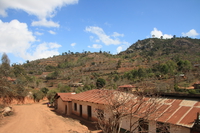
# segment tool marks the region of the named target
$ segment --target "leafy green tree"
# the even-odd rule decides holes
[[[3,53],[1,60],[2,64],[1,65],[1,73],[5,74],[3,75],[7,77],[8,77],[10,73],[10,61],[6,53]]]
[[[96,87],[99,89],[105,86],[106,83],[105,79],[101,78],[98,78],[96,82]]]
[[[33,92],[33,96],[34,100],[38,102],[43,99],[45,95],[42,91],[38,90],[34,90]]]
[[[118,81],[120,77],[118,76],[120,75],[116,74],[114,76],[114,80],[113,78],[114,82]]]
[[[117,67],[117,69],[121,68],[121,60],[118,60]]]
[[[49,89],[45,87],[41,88],[40,91],[41,91],[46,95],[48,93]]]
[[[49,90],[47,94],[47,97],[50,103],[53,103],[55,99],[54,98],[55,94],[59,91],[57,90],[53,89],[55,90]]]
[[[190,71],[192,67],[192,66],[190,61],[186,60],[185,61],[183,60],[179,60],[177,63],[178,67],[179,72],[180,71],[185,71],[183,72]]]

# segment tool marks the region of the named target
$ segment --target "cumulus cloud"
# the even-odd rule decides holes
[[[106,35],[106,34],[102,28],[93,26],[88,26],[90,27],[86,27],[85,31],[88,32],[92,33],[96,35],[97,35],[98,39],[95,40],[99,40],[106,45],[117,45],[127,43],[127,42],[120,41],[117,37],[116,39],[117,36],[121,36],[124,34],[120,34],[116,32],[113,33],[113,34],[115,37],[116,38],[111,38],[111,36]]]
[[[116,32],[114,32],[112,36],[115,37],[123,37],[124,35],[125,34],[120,34]]]
[[[39,35],[39,36],[44,34],[42,33],[37,31],[33,34],[38,35]]]
[[[50,20],[50,21],[45,20],[47,19],[43,19],[38,21],[34,21],[30,24],[33,26],[38,26],[51,27],[57,27],[57,29],[60,25],[57,23]]]
[[[119,53],[123,50],[122,46],[118,46],[120,47],[117,47],[117,53]]]
[[[57,55],[59,54],[58,49],[58,48],[62,46],[56,43],[49,43],[43,42],[45,43],[42,43],[38,45],[37,46],[32,54],[31,54],[27,52],[25,54],[26,57],[23,58],[26,60],[33,60],[43,58],[52,57],[53,55]]]
[[[183,31],[182,36],[195,37],[199,35],[199,33],[197,33],[195,29],[191,29],[189,32],[185,33]]]
[[[90,48],[98,49],[102,48],[102,45],[96,44],[91,45],[93,46],[87,46]]]
[[[172,38],[174,36],[167,34],[163,34],[162,31],[157,30],[157,28],[154,28],[153,32],[152,30],[151,32],[151,36],[153,36],[157,38],[160,38],[162,35],[164,40],[165,39]]]
[[[73,48],[76,44],[77,43],[72,43],[71,45]]]
[[[58,48],[62,46],[56,43],[44,43],[37,45],[34,44],[37,42],[36,38],[31,31],[29,31],[26,23],[21,23],[17,20],[13,20],[10,22],[2,22],[0,19],[0,47],[1,45],[0,53],[4,53],[2,52],[9,53],[14,54],[14,55],[22,58],[25,60],[32,60],[40,58],[44,58],[55,55],[59,54],[58,49]],[[34,33],[37,34],[39,33]]]
[[[31,24],[34,26],[45,26],[50,27],[48,26],[54,27],[58,27],[59,24],[58,23],[54,23],[51,21],[47,21],[46,18],[51,18],[55,16],[57,10],[66,5],[75,4],[79,3],[78,2],[78,0],[42,0],[38,2],[39,1],[31,0],[13,0],[15,1],[7,0],[0,0],[0,15],[5,17],[8,15],[6,11],[8,9],[14,9],[18,10],[18,9],[22,10],[26,12],[30,15],[32,15],[36,16],[39,20],[40,21],[35,21]]]
[[[51,34],[55,35],[57,33],[51,30],[47,31]]]

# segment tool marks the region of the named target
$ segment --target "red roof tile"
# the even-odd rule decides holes
[[[64,101],[71,101],[71,97],[76,93],[57,93],[55,97],[59,98],[59,97]]]
[[[100,104],[105,104],[106,102],[106,100],[104,96],[102,96],[106,94],[107,92],[107,95],[109,91],[107,90],[102,90],[95,89],[87,91],[80,93],[79,93],[73,96],[72,99],[75,100],[90,102]]]
[[[155,113],[150,115],[150,120],[152,118],[157,121],[169,123],[177,125],[179,125],[191,128],[193,126],[196,116],[197,112],[200,112],[200,102],[199,100],[189,99],[184,99],[160,98],[161,102],[158,103],[157,106]],[[115,92],[115,91],[106,90],[102,90],[94,89],[95,90],[91,90],[77,94],[71,96],[70,99],[72,100],[76,100],[94,103],[101,104],[107,104],[109,103],[108,99],[104,98],[107,96],[107,97],[111,96],[112,97]],[[137,102],[138,98],[134,98],[134,94],[133,97],[129,97],[132,99],[132,105],[135,103],[137,104],[133,107],[132,108],[133,110],[138,108],[137,107],[141,105],[138,105]],[[148,103],[144,106],[143,107],[138,113],[143,113],[148,107]],[[144,101],[149,101],[152,99],[148,98],[143,98]],[[122,96],[126,93],[121,92],[122,94],[118,100],[119,100],[124,97]],[[125,106],[128,108],[132,106],[126,105],[128,106]],[[126,104],[130,104],[130,101],[129,103]],[[154,118],[152,117],[151,116],[154,116]],[[138,115],[136,114],[135,114],[136,116]]]

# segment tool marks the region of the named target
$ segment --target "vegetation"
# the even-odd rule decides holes
[[[32,90],[34,99],[37,101],[46,95],[51,102],[53,98],[53,95],[57,92],[75,92],[77,93],[88,90],[98,88],[116,89],[118,85],[129,84],[133,84],[138,86],[143,82],[148,82],[149,86],[153,86],[154,90],[164,93],[184,93],[190,95],[199,94],[199,90],[188,90],[187,88],[192,86],[194,82],[199,81],[200,77],[199,73],[200,71],[200,39],[182,38],[175,37],[177,38],[167,39],[150,38],[138,41],[132,45],[126,50],[116,55],[113,55],[108,52],[100,50],[99,52],[92,53],[89,51],[83,51],[82,53],[69,51],[65,52],[60,55],[45,59],[41,59],[33,61],[27,61],[23,64],[13,64],[10,67],[10,61],[7,55],[3,54],[0,67],[0,96],[5,102],[9,102],[14,98],[21,100],[23,100]],[[82,86],[73,86],[74,83],[82,83]],[[8,77],[14,79],[11,83]]]

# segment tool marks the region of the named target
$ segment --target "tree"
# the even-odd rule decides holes
[[[10,61],[6,53],[3,53],[1,60],[2,64],[1,65],[1,73],[5,74],[3,75],[7,77],[8,77],[10,72]]]
[[[57,90],[49,90],[47,94],[47,97],[50,103],[53,103],[55,99],[54,98],[55,94],[59,91]]]
[[[101,78],[98,78],[96,82],[96,87],[99,89],[105,86],[106,83],[105,79]]]
[[[45,87],[41,88],[40,91],[41,91],[46,95],[48,93],[49,89]]]
[[[118,60],[117,67],[117,69],[121,68],[121,60]]]
[[[104,108],[99,108],[96,110],[96,114],[98,119],[98,127],[105,133],[119,133],[121,128],[122,120],[124,120],[128,121],[129,125],[129,131],[126,132],[136,132],[139,128],[140,132],[145,132],[145,128],[142,127],[142,123],[147,121],[149,117],[150,118],[153,118],[157,116],[152,114],[156,113],[156,112],[159,106],[158,105],[160,101],[159,100],[157,95],[149,92],[149,93],[136,92],[132,93],[123,92],[111,90],[102,90],[100,93],[100,97],[105,99]],[[149,87],[147,86],[142,86],[147,88]],[[104,112],[106,112],[106,116],[105,114]]]

